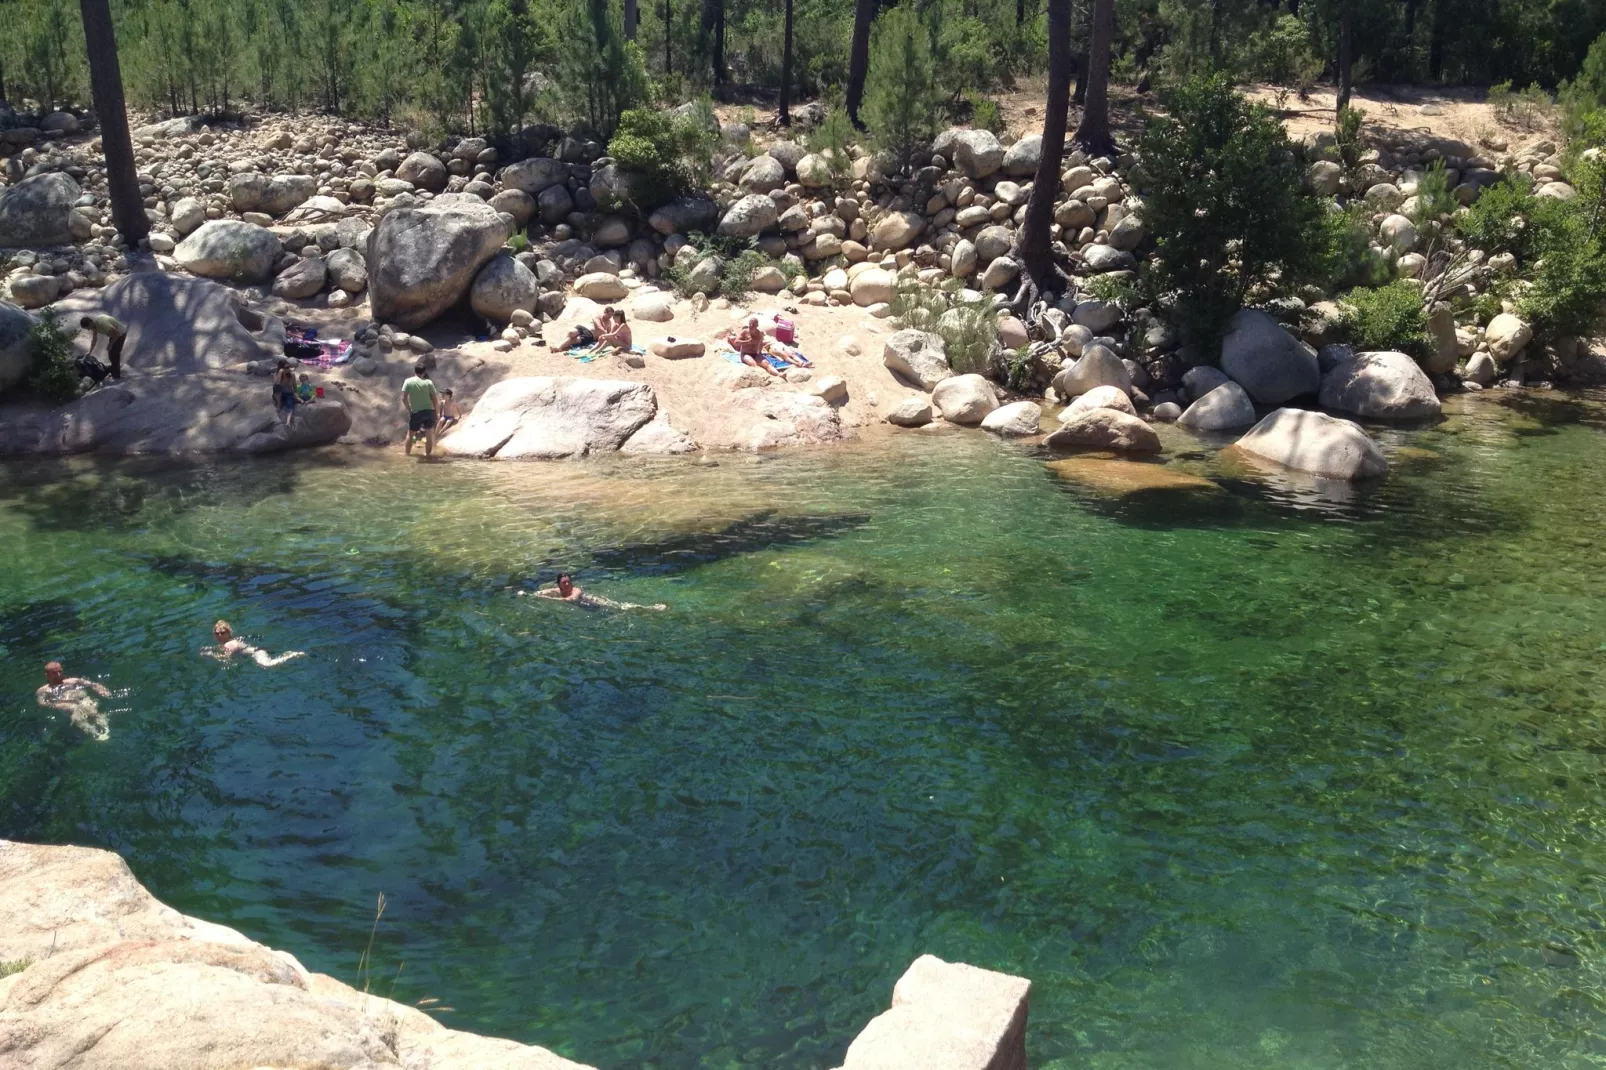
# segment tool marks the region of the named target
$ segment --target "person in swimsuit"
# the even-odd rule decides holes
[[[554,586],[539,589],[533,593],[537,597],[562,601],[592,608],[639,609],[666,610],[668,605],[662,603],[646,605],[615,601],[599,595],[589,594],[572,582],[572,578],[565,572],[558,576]],[[518,595],[522,596],[526,593],[519,590]]]
[[[97,315],[81,317],[80,328],[91,332],[89,356],[93,356],[101,337],[105,337],[107,341],[107,358],[112,379],[120,379],[121,371],[122,353],[127,334],[127,328],[118,320],[106,312]]]
[[[278,362],[272,385],[272,392],[275,409],[282,417],[287,426],[293,423],[297,402],[295,378],[287,359],[281,358]]]
[[[756,318],[751,318],[740,330],[730,338],[731,347],[740,355],[742,363],[760,369],[777,378],[784,377],[771,363],[762,358],[765,350],[766,338]]]
[[[415,441],[421,434],[425,439],[426,458],[432,456],[437,436],[437,407],[439,396],[437,389],[428,377],[428,366],[420,360],[414,367],[415,374],[403,382],[403,403],[409,414],[409,424],[403,453],[410,456]]]
[[[567,351],[577,348],[593,348],[597,346],[600,338],[610,333],[613,329],[614,310],[610,305],[603,310],[590,326],[578,325],[572,328],[561,343],[548,347],[555,351]]]
[[[605,310],[603,318],[599,323],[598,344],[599,348],[610,346],[627,351],[631,348],[633,340],[632,331],[623,313],[610,307]]]
[[[223,661],[230,661],[235,654],[247,655],[263,668],[274,667],[297,657],[304,656],[304,652],[290,651],[276,657],[261,649],[233,636],[232,629],[228,621],[220,620],[215,623],[213,633],[218,645],[214,648],[203,649],[201,654]]]
[[[36,690],[36,699],[40,706],[68,713],[73,725],[97,741],[105,741],[109,736],[109,727],[106,716],[88,692],[92,691],[103,698],[111,696],[111,692],[99,682],[78,677],[66,678],[60,661],[52,661],[43,666],[47,683]]]
[[[455,399],[453,389],[446,389],[441,392],[439,400],[437,437],[461,421],[462,417],[462,411]]]

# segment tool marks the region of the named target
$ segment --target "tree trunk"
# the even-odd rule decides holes
[[[1337,108],[1341,110],[1349,105],[1352,88],[1352,74],[1353,60],[1352,51],[1353,19],[1353,0],[1344,0],[1341,12],[1341,21],[1338,63],[1338,87]]]
[[[1082,47],[1076,58],[1076,80],[1072,99],[1072,103],[1081,108],[1085,103],[1086,98],[1091,39],[1091,18],[1089,24],[1088,35],[1082,38]]]
[[[1017,237],[1017,250],[1027,277],[1017,298],[1017,310],[1022,313],[1043,294],[1064,292],[1065,279],[1054,263],[1050,243],[1050,229],[1056,197],[1060,190],[1060,167],[1064,151],[1070,88],[1070,0],[1047,0],[1048,36],[1048,82],[1042,133],[1041,155],[1025,217]]]
[[[794,0],[785,0],[784,11],[784,39],[778,116],[779,124],[783,127],[790,127],[789,108],[793,58],[793,30]]]
[[[4,68],[3,61],[0,61],[0,102],[4,102],[7,100],[4,81]]]
[[[637,34],[638,10],[638,0],[623,0],[623,29],[625,38],[632,41],[636,40]]]
[[[1296,17],[1298,17],[1300,13],[1300,6],[1301,0],[1288,0],[1289,12]]]
[[[1025,21],[1026,11],[1026,0],[1016,0],[1016,26],[1019,27],[1023,25]]]
[[[1091,155],[1100,156],[1112,153],[1115,146],[1109,131],[1108,112],[1108,86],[1111,58],[1110,54],[1113,32],[1113,0],[1093,0],[1091,22],[1086,100],[1074,141]]]
[[[93,101],[98,121],[107,169],[108,192],[115,226],[129,245],[134,245],[149,233],[149,223],[140,193],[128,124],[114,29],[108,0],[80,0]]]
[[[1208,48],[1212,68],[1218,70],[1222,67],[1221,50],[1221,25],[1223,18],[1224,0],[1211,0]]]
[[[850,119],[857,128],[864,129],[859,115],[868,65],[870,28],[877,12],[877,0],[855,0],[854,23],[850,49],[848,81],[846,93],[846,106]]]
[[[1430,31],[1429,54],[1429,78],[1435,82],[1441,82],[1443,75],[1443,61],[1445,29],[1445,0],[1436,0]]]
[[[724,67],[724,0],[703,0],[701,12],[702,41],[712,43],[711,58],[712,79],[716,89],[724,87],[726,73]]]
[[[666,76],[672,73],[672,43],[673,17],[672,0],[664,0],[664,26],[665,72]]]

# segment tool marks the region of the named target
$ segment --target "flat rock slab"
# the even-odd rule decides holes
[[[591,453],[616,451],[658,413],[657,397],[648,383],[571,377],[520,377],[503,380],[488,389],[462,424],[439,443],[441,452],[450,455],[483,458],[541,460],[583,456]]]
[[[1031,981],[961,963],[949,963],[928,954],[917,959],[895,985],[891,1009],[872,1020],[851,1044],[840,1070],[1025,1070],[1025,1030]]]
[[[1207,478],[1161,463],[1086,454],[1062,460],[1046,462],[1046,467],[1061,479],[1079,484],[1104,494],[1119,496],[1137,493],[1179,491],[1215,492],[1221,490],[1219,486]]]

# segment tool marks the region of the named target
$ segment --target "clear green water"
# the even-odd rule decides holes
[[[0,468],[0,644],[0,836],[113,847],[158,895],[354,982],[379,891],[388,897],[371,983],[405,1001],[438,997],[448,1023],[540,1043],[597,1066],[832,1068],[912,958],[926,951],[1032,977],[1030,1061],[1062,1069],[1586,1067],[1606,1062],[1606,843],[1602,843],[1606,633],[1606,443],[1593,405],[1519,400],[1388,439],[1398,470],[1384,486],[1341,499],[1248,480],[1200,452],[1182,464],[1220,477],[1221,491],[1112,498],[1054,478],[1033,453],[973,434],[893,437],[834,452],[690,464],[432,465],[336,456],[208,463],[29,463]],[[47,656],[126,691],[104,745],[46,725],[30,694]],[[510,589],[558,563],[612,597],[673,604],[664,614],[601,614],[516,597]],[[314,655],[271,671],[198,657],[218,615],[275,651],[301,647]]]

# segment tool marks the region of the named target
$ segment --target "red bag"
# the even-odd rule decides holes
[[[790,345],[796,345],[796,330],[794,321],[776,316],[774,338],[779,342]]]

